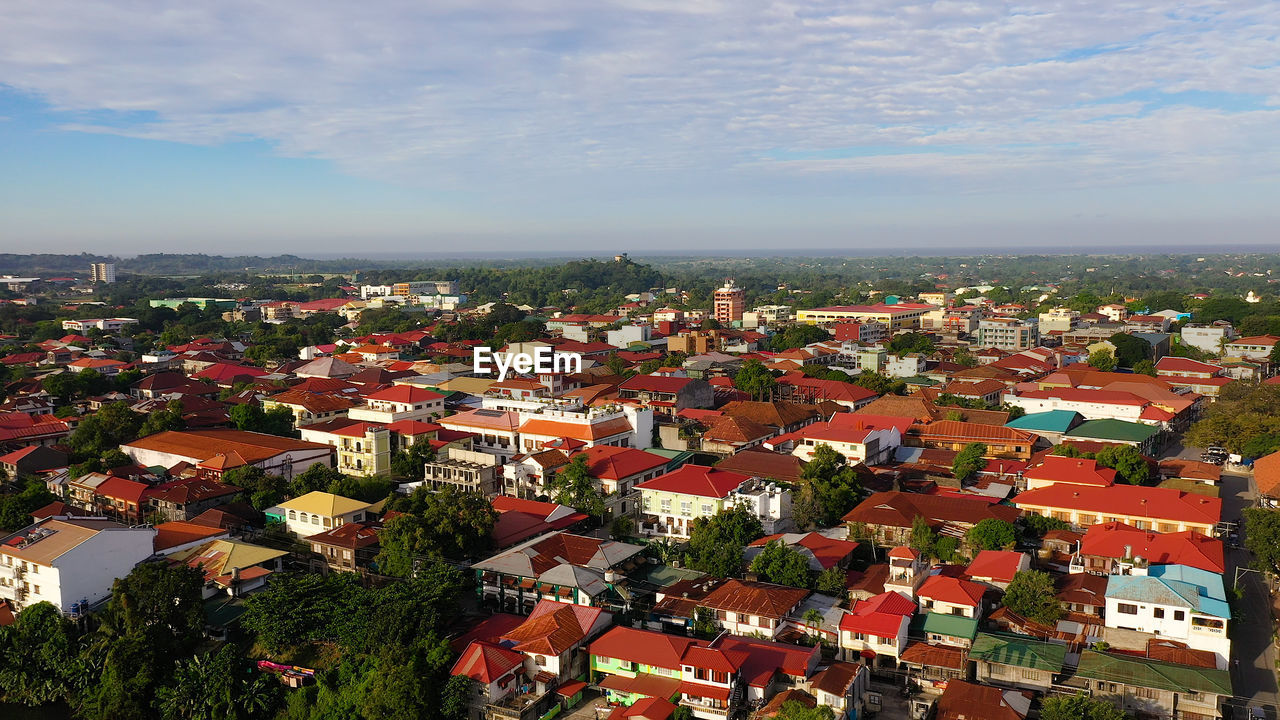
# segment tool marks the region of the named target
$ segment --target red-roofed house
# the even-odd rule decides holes
[[[597,444],[572,455],[571,460],[585,454],[589,475],[599,482],[601,491],[606,495],[606,509],[612,510],[614,514],[633,514],[636,509],[628,499],[633,495],[632,490],[641,483],[658,477],[666,471],[669,460],[662,456],[639,449]]]
[[[504,644],[510,644],[512,649],[525,655],[525,670],[527,677],[535,680],[547,673],[551,678],[542,677],[542,683],[557,684],[584,675],[587,671],[586,653],[578,652],[590,640],[612,624],[612,615],[600,608],[545,600],[540,600],[522,624],[504,634],[501,639]]]
[[[790,399],[810,403],[825,401],[833,402],[851,410],[856,410],[869,404],[878,397],[876,393],[853,383],[836,380],[827,380],[797,375],[788,374],[779,379],[779,384]]]
[[[1070,573],[1082,573],[1130,575],[1144,575],[1150,565],[1183,565],[1219,574],[1225,572],[1223,541],[1195,532],[1156,533],[1150,530],[1142,530],[1120,522],[1109,522],[1090,526],[1072,557]]]
[[[435,415],[442,415],[444,411],[444,396],[430,390],[410,385],[394,385],[365,396],[365,406],[350,409],[347,414],[350,419],[386,424],[407,420],[426,420]]]
[[[636,375],[618,386],[618,397],[622,400],[631,400],[652,408],[658,413],[672,415],[680,410],[688,408],[710,408],[714,402],[713,390],[706,381],[687,377],[671,377],[651,375]]]
[[[818,445],[827,445],[852,463],[879,464],[892,457],[895,449],[902,444],[901,424],[897,418],[888,419],[847,413],[847,417],[811,424],[794,432],[772,438],[764,443],[765,447],[784,450],[791,448],[790,453],[807,462],[811,460]]]
[[[640,493],[640,535],[689,537],[695,518],[713,516],[725,508],[741,502],[753,507],[769,532],[781,521],[790,521],[791,491],[746,475],[702,465],[688,464],[678,469],[636,485]]]
[[[835,567],[847,568],[853,553],[860,545],[856,542],[829,538],[817,532],[801,533],[772,534],[755,540],[748,546],[747,553],[748,562],[767,544],[774,541],[780,541],[805,556],[812,571],[819,572]]]
[[[1169,533],[1192,530],[1209,535],[1221,520],[1222,500],[1218,498],[1166,488],[1120,485],[1107,488],[1078,485],[1057,484],[1021,493],[1014,498],[1014,505],[1024,513],[1056,518],[1076,527],[1086,528],[1101,523],[1118,521],[1141,529]]]
[[[1030,569],[1030,557],[1024,553],[1013,551],[1004,551],[982,550],[973,560],[966,569],[965,574],[970,580],[1003,590],[1007,587],[1017,572]]]
[[[735,635],[750,636],[760,634],[767,638],[774,638],[781,632],[784,619],[796,609],[810,593],[806,590],[768,583],[731,579],[712,590],[702,601],[702,605],[715,611],[717,627]]]
[[[840,622],[840,646],[843,658],[847,660],[865,659],[870,660],[878,656],[884,656],[897,659],[906,647],[908,626],[917,609],[916,603],[897,592],[887,591],[865,600],[855,600],[851,610],[843,616]]]
[[[1115,484],[1116,473],[1114,469],[1098,466],[1096,460],[1053,455],[1047,455],[1041,464],[1027,469],[1023,474],[1027,489],[1035,489],[1060,483],[1101,487],[1109,487]]]
[[[531,538],[555,530],[567,530],[587,520],[589,516],[568,506],[507,496],[497,496],[492,499],[491,503],[498,516],[493,529],[493,541],[496,548],[501,549],[513,546]]]
[[[917,597],[921,603],[921,608],[932,613],[947,615],[958,615],[968,618],[980,618],[982,614],[983,598],[987,589],[983,584],[941,574],[931,576],[918,588]]]
[[[135,524],[140,522],[147,509],[146,501],[150,488],[147,484],[119,477],[110,476],[95,488],[95,504],[98,511],[104,516]]]
[[[468,677],[479,686],[477,695],[486,703],[496,703],[516,691],[518,687],[517,675],[523,671],[525,656],[521,653],[491,642],[481,641],[473,641],[462,653],[451,669],[450,674],[454,676],[461,675]]]

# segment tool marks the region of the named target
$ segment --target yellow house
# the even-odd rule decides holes
[[[711,517],[732,503],[731,494],[751,479],[746,475],[701,465],[687,464],[680,468],[635,486],[640,492],[641,535],[689,537],[694,521],[700,517]]]
[[[1114,485],[1109,487],[1056,483],[1048,486],[1022,492],[1013,499],[1014,505],[1024,513],[1056,518],[1078,528],[1109,522],[1120,522],[1140,529],[1166,533],[1194,531],[1210,536],[1221,519],[1222,499],[1175,489],[1126,485]]]
[[[371,511],[375,512],[381,508],[382,502],[372,504],[326,492],[314,491],[282,503],[265,511],[267,518],[284,522],[288,530],[301,537],[312,535],[352,522],[361,522],[368,518]]]
[[[262,401],[262,408],[266,411],[279,407],[286,407],[294,416],[294,426],[300,428],[312,424],[345,417],[349,409],[359,404],[356,400],[335,395],[323,394],[294,389],[267,398]]]
[[[302,438],[312,442],[328,444],[334,448],[337,458],[336,468],[341,472],[351,475],[374,476],[390,474],[392,456],[390,432],[387,427],[380,424],[361,421],[342,419],[298,428]]]

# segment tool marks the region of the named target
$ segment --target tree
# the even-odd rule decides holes
[[[835,716],[832,708],[827,705],[818,705],[812,708],[796,700],[789,700],[783,703],[776,716],[776,720],[834,720]]]
[[[846,513],[854,508],[862,494],[862,488],[855,469],[847,464],[847,459],[827,444],[821,443],[815,447],[812,457],[802,470],[802,478],[807,481],[799,494],[800,518],[795,521],[799,527],[830,526],[838,524]]]
[[[766,397],[771,397],[777,385],[776,377],[758,360],[748,360],[743,365],[734,378],[734,386],[757,400],[762,400]]]
[[[38,602],[26,608],[16,616],[13,626],[0,628],[0,699],[32,706],[69,700],[74,686],[79,635],[74,624],[67,620],[55,606],[47,602]]]
[[[103,406],[96,412],[84,417],[69,438],[68,442],[74,452],[81,457],[99,457],[106,451],[135,440],[139,429],[143,422],[140,416],[130,410],[124,402],[113,402]]]
[[[238,430],[263,433],[286,437],[296,437],[296,433],[293,428],[294,417],[289,408],[282,406],[276,406],[264,412],[260,405],[249,403],[233,405],[229,412],[231,420]]]
[[[1012,548],[1016,542],[1017,536],[1017,529],[1012,523],[996,518],[988,518],[979,522],[966,533],[965,538],[969,546],[976,550],[1000,550]]]
[[[766,544],[751,562],[750,571],[757,574],[763,581],[799,588],[810,588],[810,571],[806,557],[780,540],[776,540]]]
[[[1021,517],[1027,535],[1033,536],[1038,538],[1044,536],[1049,530],[1069,530],[1070,526],[1065,522],[1059,519],[1036,514],[1028,514]]]
[[[814,590],[818,593],[842,598],[846,595],[848,587],[848,576],[845,570],[836,565],[819,573],[814,583]]]
[[[1147,340],[1128,333],[1120,332],[1112,335],[1108,340],[1115,348],[1115,359],[1121,367],[1134,368],[1140,361],[1149,360],[1153,357],[1153,350],[1151,345]]]
[[[952,469],[954,477],[961,483],[965,483],[975,478],[978,472],[986,466],[986,461],[984,457],[987,453],[988,449],[984,443],[969,443],[958,453],[953,461]]]
[[[1097,464],[1115,469],[1119,477],[1129,484],[1138,485],[1146,481],[1150,474],[1150,467],[1145,458],[1135,447],[1126,445],[1109,445],[1098,452],[1095,457]]]
[[[155,411],[148,414],[138,432],[138,437],[146,437],[160,432],[186,429],[186,423],[183,417],[182,401],[175,399],[169,401],[164,410]]]
[[[1153,377],[1156,377],[1156,371],[1155,364],[1149,359],[1144,359],[1135,363],[1132,369],[1135,374],[1141,374]]]
[[[47,488],[44,482],[39,477],[22,478],[20,483],[21,490],[15,494],[0,496],[0,529],[7,533],[17,531],[31,524],[31,512],[44,506],[57,499]]]
[[[1110,372],[1115,370],[1118,364],[1115,356],[1106,349],[1097,349],[1090,354],[1087,361],[1088,365],[1098,370],[1105,372]]]
[[[613,519],[610,525],[610,537],[615,540],[625,540],[635,535],[635,522],[633,518],[627,515],[619,515]]]
[[[392,457],[391,468],[393,476],[406,481],[422,481],[425,475],[425,464],[435,458],[436,453],[427,442],[416,442],[412,445],[399,451]]]
[[[203,634],[205,619],[203,605],[204,576],[202,571],[183,565],[171,567],[162,563],[144,563],[139,565],[124,578],[115,580],[107,609],[115,625],[125,634],[145,639],[154,651],[170,657],[192,649]]]
[[[1063,611],[1056,598],[1052,577],[1046,572],[1034,570],[1024,570],[1016,572],[1006,591],[1003,603],[1011,611],[1025,618],[1044,624],[1051,625],[1063,616]]]
[[[604,496],[597,480],[590,475],[587,454],[579,453],[561,470],[547,478],[546,483],[548,493],[554,502],[571,507],[597,518],[602,517],[605,511]]]
[[[926,556],[933,557],[938,536],[926,519],[918,515],[913,518],[913,522],[908,544],[913,549]]]
[[[1245,528],[1245,544],[1250,553],[1254,555],[1258,569],[1274,573],[1280,572],[1280,511],[1261,508],[1246,508],[1244,512]]]
[[[1041,720],[1126,720],[1128,715],[1109,701],[1099,698],[1092,698],[1081,692],[1071,696],[1056,695],[1045,699],[1040,713]]]
[[[734,577],[740,573],[744,562],[744,547],[764,534],[760,519],[746,507],[736,506],[720,511],[710,518],[700,517],[695,519],[688,544],[688,564],[695,569],[717,577]]]
[[[273,716],[281,698],[281,685],[268,675],[258,672],[250,662],[239,656],[234,646],[225,645],[205,656],[197,655],[179,663],[174,673],[173,683],[161,688],[157,694],[164,720],[248,720]]]
[[[864,370],[852,378],[851,382],[879,395],[893,394],[900,395],[904,393],[906,385],[904,381],[887,377],[871,370]]]
[[[777,352],[804,347],[811,344],[825,341],[831,338],[830,333],[814,325],[790,325],[780,332],[774,334],[769,340],[768,345],[770,350]]]
[[[496,513],[483,495],[462,492],[449,488],[434,493],[421,486],[407,498],[396,498],[392,508],[403,513],[387,521],[380,535],[380,551],[375,561],[381,573],[401,577],[412,575],[414,558],[434,555],[452,559],[473,558],[490,548]]]

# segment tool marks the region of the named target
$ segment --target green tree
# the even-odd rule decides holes
[[[0,496],[0,529],[7,533],[17,531],[31,524],[32,520],[30,513],[52,502],[56,499],[41,479],[34,477],[20,478],[18,483],[21,489],[18,493]]]
[[[186,423],[183,417],[182,401],[175,399],[168,402],[164,410],[154,411],[147,415],[138,432],[138,437],[146,437],[160,432],[169,431],[186,429]]]
[[[1254,557],[1256,566],[1260,569],[1275,573],[1280,572],[1280,511],[1261,508],[1246,508],[1244,512],[1245,528],[1245,546]]]
[[[573,508],[597,518],[602,517],[605,511],[605,499],[597,480],[591,477],[586,453],[578,453],[564,468],[547,478],[546,483],[548,494],[554,502]]]
[[[1052,530],[1069,530],[1070,526],[1065,522],[1056,518],[1048,517],[1036,514],[1025,515],[1020,518],[1025,529],[1027,535],[1039,538],[1044,536],[1048,532]]]
[[[1128,715],[1109,701],[1099,698],[1092,698],[1081,692],[1071,696],[1058,695],[1049,697],[1044,700],[1040,715],[1042,720],[1126,720]]]
[[[159,688],[158,699],[164,720],[249,720],[272,717],[282,696],[280,684],[268,675],[258,672],[250,662],[239,656],[234,646],[225,645],[206,655],[196,655],[177,664],[172,684]]]
[[[459,492],[450,488],[435,493],[419,487],[409,498],[397,498],[393,508],[404,513],[387,520],[380,535],[380,551],[375,561],[381,573],[405,578],[411,575],[415,558],[435,555],[453,559],[474,558],[491,547],[493,526],[496,521],[496,513],[483,495]]]
[[[1144,359],[1136,362],[1132,369],[1135,374],[1141,374],[1153,377],[1156,377],[1156,370],[1154,362],[1149,359]]]
[[[827,444],[821,443],[815,447],[812,457],[802,470],[802,477],[806,482],[798,494],[800,515],[795,521],[800,528],[808,529],[817,526],[829,527],[838,524],[846,514],[856,506],[863,492],[856,469],[848,464],[847,459]]]
[[[1052,624],[1062,617],[1063,611],[1055,596],[1055,591],[1052,577],[1046,572],[1034,570],[1025,570],[1016,572],[1008,587],[1002,603],[1013,612],[1025,618],[1044,624]]]
[[[831,338],[831,334],[821,328],[811,325],[790,325],[780,332],[774,334],[769,340],[768,345],[770,350],[777,352],[804,347],[811,344],[825,341]]]
[[[842,598],[846,595],[848,587],[848,576],[846,571],[836,565],[819,573],[814,584],[815,591],[822,594]]]
[[[171,657],[189,651],[202,636],[205,622],[203,600],[204,575],[200,570],[185,566],[170,566],[160,563],[142,563],[124,577],[115,581],[107,608],[114,624],[125,634],[144,638],[155,652]]]
[[[976,550],[1002,550],[1012,548],[1016,542],[1017,536],[1016,527],[1011,523],[995,518],[988,518],[979,522],[966,533],[965,538],[969,546]]]
[[[399,451],[392,457],[391,467],[392,475],[405,481],[420,481],[424,479],[426,463],[434,459],[436,454],[428,442],[416,442],[408,447]]]
[[[827,705],[818,705],[812,708],[796,700],[789,700],[783,703],[776,716],[776,720],[834,720],[835,716],[833,709]]]
[[[1131,334],[1121,332],[1112,335],[1108,340],[1116,349],[1116,360],[1121,367],[1133,368],[1143,360],[1150,360],[1153,356],[1153,350],[1151,344],[1146,340]]]
[[[65,618],[55,606],[47,602],[38,602],[18,613],[13,624],[7,627],[0,627],[0,699],[31,706],[70,700],[74,687],[79,635],[75,625]]]
[[[695,519],[688,544],[688,564],[695,569],[719,577],[734,577],[740,574],[744,561],[744,550],[747,544],[763,535],[761,521],[754,513],[742,506],[735,506],[720,511],[710,518],[700,517]]]
[[[926,518],[918,515],[914,517],[909,539],[908,546],[926,556],[933,557],[935,553],[935,546],[938,538],[937,534],[929,524]]]
[[[231,420],[237,429],[245,431],[269,434],[285,437],[297,437],[293,427],[294,416],[288,408],[283,406],[276,406],[264,412],[260,405],[249,403],[233,405],[229,412]]]
[[[99,457],[106,451],[135,440],[139,429],[143,422],[140,416],[132,412],[124,402],[114,402],[103,405],[97,412],[84,417],[68,439],[69,444],[74,452],[81,457]]]
[[[987,463],[984,457],[989,450],[984,443],[969,443],[957,454],[953,461],[952,470],[954,476],[960,483],[967,483],[976,477],[977,473],[985,467]]]
[[[1129,484],[1138,485],[1146,481],[1150,474],[1150,467],[1146,459],[1135,447],[1126,445],[1109,445],[1098,452],[1095,457],[1097,464],[1115,469],[1119,477]]]
[[[1115,370],[1118,365],[1117,359],[1112,353],[1105,349],[1099,349],[1090,353],[1087,361],[1088,365],[1098,370],[1105,372],[1110,372]]]
[[[811,584],[808,562],[805,556],[779,539],[766,544],[751,562],[749,570],[765,581],[798,588],[809,588]]]
[[[757,400],[762,400],[767,397],[771,397],[777,385],[776,377],[758,360],[748,360],[734,377],[734,386]]]

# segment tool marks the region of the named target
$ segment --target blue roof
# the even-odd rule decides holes
[[[1006,423],[1006,427],[1032,431],[1040,431],[1064,433],[1083,418],[1078,412],[1066,410],[1052,410],[1050,411],[1027,414]]]
[[[1152,565],[1147,576],[1109,576],[1106,597],[1155,604],[1185,607],[1195,612],[1222,618],[1230,618],[1231,613],[1227,603],[1222,577],[1214,573],[1182,565]]]

